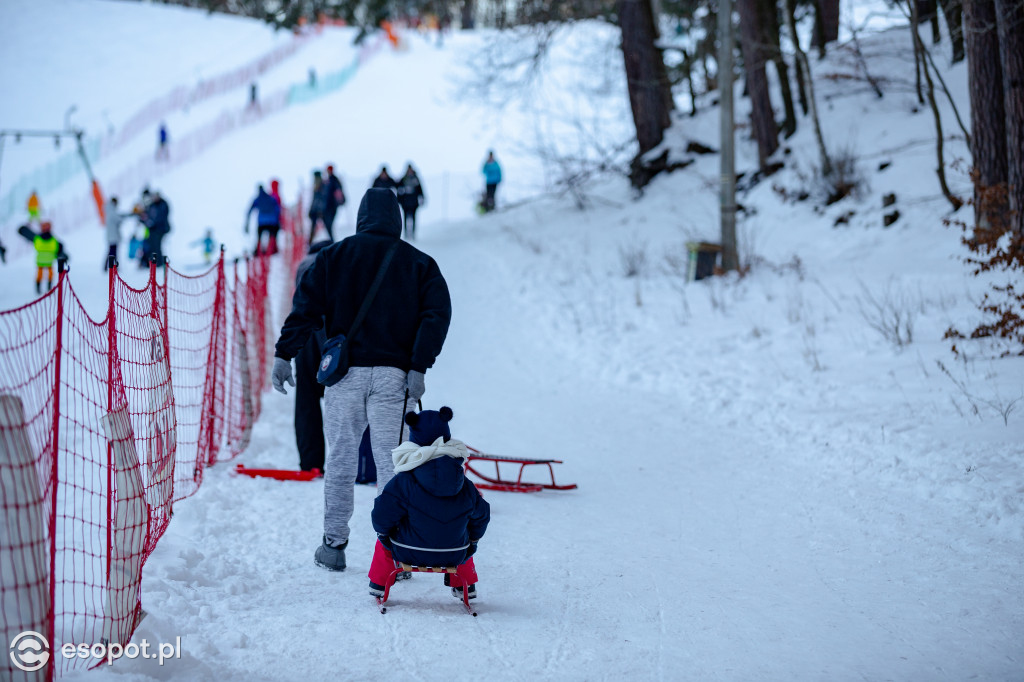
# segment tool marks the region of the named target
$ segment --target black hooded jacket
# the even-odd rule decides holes
[[[435,260],[401,239],[402,221],[397,199],[391,190],[370,189],[365,194],[358,209],[356,234],[322,249],[300,279],[293,298],[292,310],[285,321],[276,348],[276,356],[290,361],[305,344],[312,332],[324,324],[328,339],[340,334],[346,335],[372,283],[389,247],[399,239],[399,245],[371,308],[354,338],[349,340],[350,366],[387,366],[424,372],[432,366],[443,345],[451,318],[451,303],[447,285]]]

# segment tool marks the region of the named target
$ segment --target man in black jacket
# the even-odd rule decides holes
[[[323,216],[324,224],[332,241],[333,239],[333,227],[336,215],[340,207],[346,203],[346,199],[341,181],[334,172],[333,164],[326,167],[327,175],[324,181],[326,186],[325,199],[325,204]]]
[[[425,194],[421,181],[410,163],[397,188],[398,199],[404,213],[405,238],[411,240],[415,238],[416,220],[416,213],[418,209],[425,201]]]
[[[324,326],[327,338],[346,335],[391,245],[399,243],[382,284],[361,327],[349,341],[349,371],[338,383],[325,389],[324,419],[329,446],[324,485],[325,503],[324,540],[315,555],[315,563],[331,570],[344,570],[350,518],[353,512],[353,484],[356,478],[358,445],[368,424],[380,491],[394,474],[391,450],[401,442],[405,409],[419,400],[424,391],[424,375],[442,349],[451,317],[451,303],[446,281],[433,259],[401,239],[402,219],[396,196],[391,190],[369,189],[358,210],[356,234],[321,250],[301,279],[277,343],[272,378],[275,389],[283,393],[286,381],[294,386],[290,361],[303,347],[315,329]]]

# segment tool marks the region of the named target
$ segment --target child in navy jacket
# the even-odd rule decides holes
[[[457,566],[458,570],[450,579],[453,595],[461,600],[463,586],[468,586],[470,600],[476,597],[475,584],[478,580],[472,556],[489,523],[489,507],[472,482],[465,478],[463,466],[468,454],[465,444],[451,437],[448,425],[453,416],[451,408],[443,407],[438,411],[409,412],[404,419],[410,427],[410,439],[392,451],[396,474],[375,500],[371,518],[378,537],[369,573],[371,595],[380,597],[397,561],[418,566]]]

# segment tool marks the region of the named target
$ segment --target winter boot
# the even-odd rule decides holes
[[[461,601],[463,598],[463,587],[452,587],[451,590],[452,596]],[[468,599],[471,600],[475,599],[477,595],[475,584],[468,586]]]
[[[396,574],[395,579],[396,583],[398,581],[411,579],[413,573],[409,571],[401,571]]]
[[[370,581],[369,584],[369,594],[374,597],[383,598],[385,593],[385,587]]]
[[[320,547],[315,551],[314,562],[317,566],[333,571],[342,571],[346,568],[345,549],[347,546],[347,541],[340,546],[336,547],[328,545],[325,537]]]

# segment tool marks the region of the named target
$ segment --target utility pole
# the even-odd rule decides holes
[[[720,217],[722,252],[722,267],[726,272],[738,269],[738,262],[735,225],[736,219],[734,137],[733,60],[732,0],[718,0],[718,72],[717,76],[720,102],[721,175],[720,194]]]

